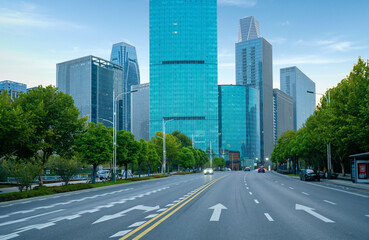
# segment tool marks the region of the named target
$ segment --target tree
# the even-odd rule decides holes
[[[51,156],[48,163],[48,167],[56,172],[63,180],[66,186],[69,182],[71,178],[77,174],[81,169],[82,165],[80,161],[78,159],[74,158],[71,159],[63,158],[59,156]]]
[[[130,132],[123,130],[117,132],[117,162],[119,165],[123,165],[125,168],[125,178],[129,177],[128,176],[128,164],[135,163],[137,160],[140,148],[139,142],[134,139],[134,135]]]
[[[14,100],[15,108],[20,108],[28,117],[27,119],[29,126],[32,126],[32,133],[27,141],[27,145],[17,151],[17,155],[21,157],[37,157],[39,151],[42,151],[41,158],[38,159],[42,170],[43,169],[49,158],[54,152],[62,156],[68,156],[72,147],[76,135],[83,129],[83,125],[87,118],[83,118],[79,119],[79,110],[75,107],[73,99],[70,95],[60,92],[55,87],[49,86],[45,88],[41,87],[41,86],[25,94],[21,94],[20,97]],[[42,171],[39,172],[39,184],[42,185]]]
[[[200,167],[202,168],[209,160],[208,156],[205,151],[204,151],[201,149],[197,149],[199,158],[199,162],[197,164],[200,169]]]
[[[21,107],[15,106],[13,101],[8,94],[7,91],[3,91],[0,95],[0,153],[0,159],[8,157],[17,154],[19,148],[23,148],[27,144],[28,140],[32,133],[32,127],[29,123],[28,119],[30,115],[23,111]]]
[[[192,150],[187,147],[182,147],[184,148],[181,148],[178,154],[178,164],[181,166],[185,168],[189,168],[195,165],[195,161]]]
[[[113,147],[112,142],[113,140],[112,135],[112,131],[108,129],[101,123],[96,124],[92,122],[90,122],[87,127],[87,131],[82,133],[78,134],[75,142],[75,150],[80,153],[83,161],[88,164],[93,165],[92,180],[95,184],[96,176],[96,170],[98,165],[103,164],[112,160],[113,154]]]
[[[172,135],[176,137],[181,143],[181,148],[184,147],[188,147],[192,146],[192,141],[188,136],[181,132],[177,130],[176,130],[172,132]]]
[[[148,174],[150,177],[150,170],[157,166],[159,163],[160,165],[160,160],[158,155],[156,151],[155,143],[154,143],[150,140],[149,142],[148,140],[148,145],[147,162],[146,162],[148,169]]]
[[[166,162],[169,168],[173,162],[174,164],[177,159],[178,151],[179,151],[181,144],[181,143],[177,138],[170,134],[166,134],[165,138],[166,142]],[[159,131],[155,133],[154,138],[153,136],[151,140],[155,145],[156,149],[160,159],[163,159],[163,133]]]
[[[213,166],[221,167],[226,165],[224,164],[226,163],[224,158],[220,157],[214,157],[213,164]]]
[[[142,163],[146,163],[148,159],[148,144],[142,137],[139,141],[139,150],[137,160],[139,171],[139,177],[141,177],[141,167]]]
[[[26,191],[31,188],[31,186],[34,180],[37,176],[40,170],[40,166],[36,163],[34,159],[19,159],[11,158],[6,160],[5,160],[3,164],[6,170],[10,176],[14,177],[17,183],[20,192],[22,192],[25,187]]]

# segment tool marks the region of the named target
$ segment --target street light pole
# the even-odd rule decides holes
[[[116,153],[117,146],[116,148],[117,142],[117,106],[116,106],[118,98],[123,95],[128,94],[135,92],[139,91],[138,90],[134,90],[127,92],[120,93],[119,95],[115,96],[115,92],[113,89],[113,142],[114,148],[113,161],[113,171],[112,178],[115,183],[116,181],[116,165],[117,151]]]
[[[327,179],[330,179],[331,175],[330,176],[332,166],[331,165],[331,144],[329,141],[327,144],[327,171],[326,175]],[[327,109],[330,103],[330,90],[328,90],[328,96],[327,98],[324,94],[318,93],[311,91],[307,91],[307,93],[315,94],[317,95],[321,95],[325,97],[327,104]]]
[[[166,171],[166,151],[165,134],[165,125],[169,122],[175,120],[173,119],[168,120],[165,122],[164,116],[162,120],[163,128],[163,162],[162,173],[165,173]]]

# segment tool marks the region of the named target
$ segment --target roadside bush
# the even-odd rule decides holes
[[[51,156],[49,160],[48,166],[53,170],[62,178],[66,186],[69,182],[71,178],[77,174],[80,170],[82,166],[81,162],[79,160],[75,159],[66,159],[59,156]]]

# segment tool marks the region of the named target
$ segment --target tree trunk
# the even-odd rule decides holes
[[[128,164],[125,164],[125,177],[127,180],[128,176]]]
[[[39,185],[40,187],[43,186],[43,181],[42,177],[43,169],[41,169],[39,173]]]
[[[340,163],[342,171],[342,175],[345,176],[345,170],[344,165],[342,160],[340,158]]]
[[[93,165],[92,178],[92,182],[93,184],[96,183],[96,171],[97,165]]]
[[[148,167],[148,177],[150,177],[150,167]]]

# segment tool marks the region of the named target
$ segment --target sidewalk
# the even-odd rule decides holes
[[[11,187],[7,188],[0,188],[0,194],[7,193],[15,192],[19,192],[19,191],[18,187]],[[43,184],[46,186],[59,186],[64,185],[64,182],[58,182],[56,183],[49,183]],[[69,184],[86,183],[87,180],[82,180],[80,181],[70,181]],[[32,184],[32,189],[37,186],[39,185],[37,184]]]

